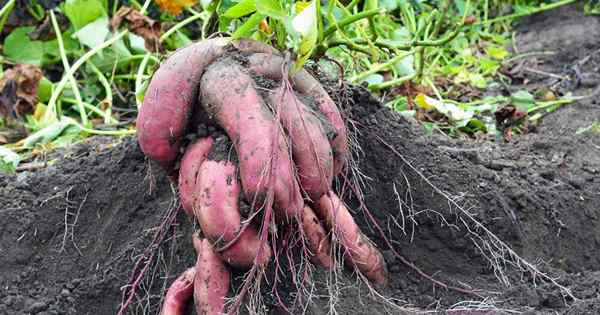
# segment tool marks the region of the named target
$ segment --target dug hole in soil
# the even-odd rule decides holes
[[[515,138],[509,143],[478,142],[424,134],[422,127],[382,107],[369,93],[358,87],[335,89],[333,94],[347,98],[346,114],[357,122],[360,147],[358,166],[366,176],[364,192],[366,205],[381,223],[396,249],[424,272],[449,285],[482,290],[479,297],[437,287],[396,258],[359,210],[354,214],[367,235],[383,249],[392,278],[390,287],[380,292],[408,311],[453,309],[452,314],[500,314],[515,310],[529,314],[600,314],[600,136],[596,133],[575,133],[600,118],[600,106],[594,97],[566,106],[546,117],[535,131]],[[41,170],[0,176],[0,314],[115,314],[122,300],[121,291],[130,281],[134,264],[146,248],[176,197],[163,171],[146,161],[133,136],[114,145],[114,139],[96,137],[49,156],[59,161]],[[553,85],[559,92],[585,96],[600,91],[600,19],[583,16],[580,7],[567,7],[527,18],[518,29],[517,48],[520,52],[546,50],[557,54],[529,58],[514,67],[541,70],[534,72],[518,71],[513,89]],[[167,241],[162,246],[128,313],[133,314],[155,314],[166,288],[174,278],[196,261],[190,238],[194,225],[181,211]],[[373,296],[348,270],[340,279],[339,293],[333,301],[338,314],[396,314],[404,312]],[[330,301],[322,271],[317,271],[314,283],[317,291],[305,312],[311,314],[326,314]],[[530,270],[497,242],[491,242],[485,230],[469,219],[470,215],[522,257],[556,280],[554,284]],[[267,293],[265,298],[268,313],[283,313]],[[356,199],[345,200],[355,209],[360,209]],[[558,287],[570,289],[575,300]]]

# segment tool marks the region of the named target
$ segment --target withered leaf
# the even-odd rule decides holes
[[[19,119],[23,118],[24,116],[33,112],[38,101],[38,89],[39,83],[42,77],[42,72],[40,68],[34,65],[24,64],[19,64],[14,67],[5,71],[0,81],[0,117],[4,117],[8,120]]]
[[[160,43],[161,27],[160,23],[148,17],[143,15],[138,11],[130,7],[122,6],[113,17],[110,24],[112,29],[115,30],[126,20],[130,31],[144,39],[146,49],[152,52],[162,52],[163,49]]]

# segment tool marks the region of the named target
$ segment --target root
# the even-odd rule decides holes
[[[151,242],[146,248],[142,254],[135,263],[129,283],[121,288],[122,290],[122,299],[118,314],[119,315],[124,315],[129,307],[134,301],[137,295],[137,292],[143,280],[146,276],[157,254],[158,249],[166,239],[171,226],[175,223],[176,216],[180,209],[181,209],[175,187],[171,184],[171,188],[173,196],[171,203],[155,233]]]
[[[471,240],[493,269],[496,276],[500,282],[507,286],[511,285],[509,278],[505,273],[505,267],[511,266],[523,272],[527,271],[531,274],[534,284],[536,279],[539,278],[549,282],[556,287],[560,289],[564,297],[568,297],[576,301],[577,299],[568,288],[558,283],[556,279],[540,271],[537,267],[520,256],[507,244],[503,241],[480,222],[465,208],[459,205],[457,201],[435,185],[407,159],[391,145],[377,135],[377,139],[399,158],[426,183],[438,194],[446,199],[451,207],[458,209],[459,213],[456,214],[471,236]],[[469,227],[475,225],[475,230]]]

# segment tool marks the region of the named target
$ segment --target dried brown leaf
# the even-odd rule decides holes
[[[160,23],[148,17],[143,15],[138,11],[130,7],[122,6],[113,17],[111,21],[111,27],[114,31],[125,21],[127,24],[130,31],[144,39],[146,49],[152,52],[162,52],[163,49],[160,43],[161,27]]]
[[[38,89],[39,83],[42,77],[42,72],[40,68],[34,65],[19,64],[14,67],[5,71],[0,81],[0,117],[4,117],[8,120],[19,119],[23,118],[24,116],[33,112],[38,102]]]

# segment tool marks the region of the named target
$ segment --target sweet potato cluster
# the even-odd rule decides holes
[[[274,48],[256,41],[217,38],[199,42],[177,51],[162,64],[151,80],[138,116],[138,139],[143,152],[177,178],[182,205],[186,212],[198,220],[202,236],[194,235],[193,242],[198,256],[196,266],[187,270],[172,284],[166,296],[162,314],[182,314],[186,300],[193,294],[198,314],[217,314],[225,312],[225,299],[229,290],[229,268],[244,270],[267,266],[273,255],[267,231],[271,223],[300,228],[312,262],[327,268],[334,268],[332,240],[338,242],[343,251],[344,261],[375,283],[387,284],[387,269],[381,253],[362,233],[347,208],[331,189],[332,180],[345,169],[349,153],[346,126],[336,105],[318,81],[304,69],[289,76],[287,59]],[[210,135],[202,137],[182,148],[187,134],[200,121],[213,123],[224,131],[234,147],[238,163],[211,158],[214,141]],[[240,213],[240,197],[251,207],[251,214],[244,219]],[[277,83],[269,89],[257,85],[256,78],[264,78]]]

